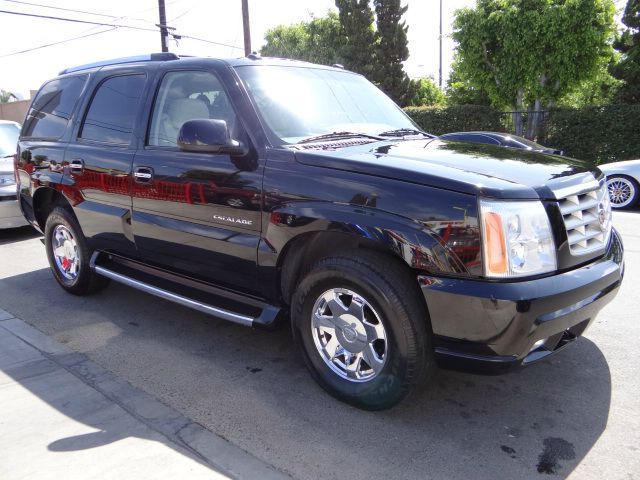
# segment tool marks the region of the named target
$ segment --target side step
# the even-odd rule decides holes
[[[165,276],[156,278],[150,273],[154,268],[130,260],[111,255],[107,255],[106,261],[98,261],[102,252],[94,252],[90,263],[91,269],[97,274],[155,296],[213,316],[245,326],[254,327],[267,327],[273,325],[280,312],[281,308],[247,297],[247,309],[260,314],[243,313],[227,308],[221,308],[205,301],[176,292],[166,286],[171,284],[166,277],[171,276],[171,281],[182,277],[157,270]],[[222,289],[202,283],[202,290],[198,289],[200,296],[219,297],[225,297],[231,302],[223,302],[239,305],[240,294],[231,292],[227,293]],[[190,290],[194,290],[195,280],[184,278]],[[206,295],[208,290],[215,290],[215,295]],[[135,268],[138,264],[140,269]]]

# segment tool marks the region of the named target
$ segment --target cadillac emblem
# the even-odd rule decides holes
[[[602,231],[606,231],[608,221],[608,217],[607,212],[605,206],[601,201],[598,205],[597,210],[598,219],[599,225]]]

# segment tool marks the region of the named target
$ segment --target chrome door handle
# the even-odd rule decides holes
[[[153,177],[153,170],[149,167],[137,167],[134,172],[134,178],[136,183],[144,183],[142,184],[150,183]]]

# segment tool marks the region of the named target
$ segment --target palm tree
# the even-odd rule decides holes
[[[16,95],[11,92],[3,90],[0,90],[0,103],[7,103],[13,100],[17,100],[18,99]]]

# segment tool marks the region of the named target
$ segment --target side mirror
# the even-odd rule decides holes
[[[192,152],[223,153],[228,153],[232,155],[245,155],[247,152],[247,148],[238,141],[231,139],[228,129],[226,121],[218,119],[195,119],[185,122],[181,127],[178,135],[177,144],[181,150]]]

